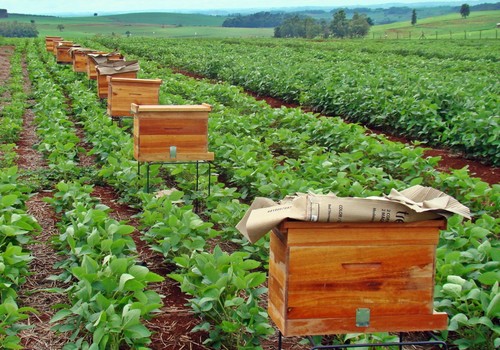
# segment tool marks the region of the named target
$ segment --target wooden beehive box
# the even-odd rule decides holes
[[[72,43],[70,44],[63,44],[59,43],[57,47],[56,57],[56,61],[59,63],[66,63],[71,64],[72,62],[72,58],[69,50],[75,47],[79,47],[79,45],[76,45]]]
[[[101,52],[91,53],[87,54],[87,73],[88,79],[93,80],[97,80],[97,74],[96,67],[99,63],[103,63],[108,61],[112,61],[123,60],[123,55],[119,53],[115,52],[111,53]]]
[[[63,39],[62,37],[56,36],[46,36],[45,39],[46,50],[49,52],[53,52],[54,50],[54,41],[57,40],[62,41]]]
[[[71,48],[70,50],[70,54],[72,58],[73,71],[76,72],[81,72],[86,73],[87,71],[87,64],[88,60],[87,55],[90,53],[96,52],[95,50],[87,48]]]
[[[54,43],[54,49],[53,53],[57,58],[58,47],[61,46],[72,46],[73,44],[73,42],[72,41],[62,40],[55,40]]]
[[[212,106],[207,104],[197,105],[143,105],[131,104],[131,111],[134,117],[134,158],[139,161],[162,161],[166,162],[185,161],[210,161],[214,159],[214,152],[208,152],[208,116]]]
[[[296,336],[355,333],[443,330],[447,328],[447,313],[436,313],[433,309],[434,276],[435,268],[435,252],[439,236],[439,230],[446,227],[445,220],[433,220],[410,223],[333,223],[303,222],[284,220],[271,234],[269,277],[269,296],[268,313],[284,336]]]
[[[119,78],[137,78],[137,74],[139,67],[137,61],[132,61],[118,60],[116,61],[111,61],[104,63],[102,63],[96,66],[97,76],[97,91],[99,98],[108,98],[108,82],[107,77],[111,76]]]
[[[138,105],[159,105],[159,91],[162,80],[160,79],[138,79],[120,78],[113,76],[107,76],[108,89],[107,112],[109,116],[114,117],[131,116],[131,104],[134,103]]]
[[[52,52],[55,57],[57,53],[57,48],[58,44],[64,41],[64,39],[60,38],[62,39],[53,39],[52,42]]]

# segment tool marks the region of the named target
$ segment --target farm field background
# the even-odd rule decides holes
[[[166,349],[164,340],[173,330],[170,293],[161,301],[156,291],[166,280],[175,281],[187,296],[198,326],[193,348],[268,348],[267,337],[275,333],[265,311],[266,276],[269,250],[268,237],[251,246],[234,227],[257,195],[277,200],[297,192],[336,193],[340,196],[367,197],[419,184],[434,187],[452,195],[470,208],[475,220],[466,221],[457,216],[448,219],[448,228],[441,232],[437,256],[435,309],[449,313],[449,331],[436,334],[457,348],[490,349],[500,346],[499,241],[500,185],[483,182],[465,169],[439,171],[439,158],[425,156],[421,143],[450,147],[491,164],[498,164],[499,66],[497,41],[339,41],[196,39],[175,40],[104,37],[83,37],[75,41],[85,47],[108,50],[118,49],[130,60],[140,60],[139,78],[161,78],[160,104],[210,104],[209,149],[215,153],[211,195],[206,197],[207,173],[202,168],[201,191],[195,191],[195,166],[151,165],[151,185],[155,191],[177,188],[175,193],[159,198],[145,192],[145,167],[133,160],[132,122],[125,119],[120,126],[106,115],[106,102],[98,99],[95,84],[66,65],[57,64],[41,40],[0,40],[0,49],[15,44],[8,83],[1,88],[2,106],[0,129],[2,137],[1,203],[4,232],[12,233],[0,245],[5,272],[17,270],[21,275],[3,274],[0,320],[8,334],[0,334],[0,345],[26,344],[45,332],[74,348],[115,346]],[[58,224],[54,236],[43,245],[59,253],[49,298],[59,300],[42,311],[46,322],[33,322],[31,331],[19,326],[31,312],[25,293],[36,267],[28,265],[31,253],[29,232],[43,232],[26,208],[33,193],[43,194]],[[25,155],[15,152],[30,112],[39,138],[33,147],[43,161],[35,168],[26,167]],[[312,108],[329,116],[286,107],[275,109],[245,93],[244,88],[262,95],[271,95]],[[134,209],[134,218],[117,219],[96,188],[108,187],[122,204]],[[392,142],[383,136],[371,134],[356,122],[371,124],[416,140],[414,145]],[[359,334],[322,340],[326,342],[394,340],[394,334],[377,334],[372,339]],[[181,70],[208,78],[195,79],[176,73]],[[26,92],[21,77],[28,77],[32,88]],[[16,317],[4,317],[3,310],[17,310]],[[184,330],[170,346],[179,348]],[[52,319],[55,329],[47,333],[47,319]],[[156,252],[155,260],[147,259],[149,248]],[[95,276],[110,278],[104,286]],[[298,349],[297,339],[285,348]],[[166,268],[157,271],[158,258]],[[48,292],[35,288],[34,294]],[[160,322],[172,328],[161,328]]]
[[[62,35],[68,38],[79,38],[95,35],[110,35],[125,36],[128,31],[133,36],[171,38],[199,37],[206,38],[225,38],[272,37],[274,33],[274,28],[227,28],[221,26],[227,16],[216,16],[196,14],[162,13],[133,13],[117,15],[78,17],[60,17],[12,14],[7,18],[1,18],[0,22],[7,21],[17,21],[21,23],[27,23],[34,22],[41,37]],[[407,21],[395,22],[390,24],[376,25],[372,27],[366,39],[421,39],[423,33],[427,40],[436,39],[436,33],[438,39],[499,39],[497,26],[500,11],[473,11],[467,19],[462,19],[458,13],[424,18],[418,20],[415,26],[410,25],[410,17]],[[65,26],[62,31],[58,29],[59,24]],[[332,19],[328,16],[327,21]]]

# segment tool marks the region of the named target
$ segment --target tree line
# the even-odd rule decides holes
[[[244,15],[238,14],[233,17],[230,17],[225,20],[222,25],[224,27],[257,28],[270,28],[275,27],[281,24],[286,18],[292,16],[281,12],[277,13],[265,12],[260,12],[252,14],[243,16]]]
[[[7,37],[37,37],[39,33],[36,27],[33,23],[20,23],[15,21],[13,22],[0,22],[0,36]]]
[[[333,19],[329,22],[325,20],[316,20],[310,17],[305,17],[295,16],[287,18],[279,26],[275,27],[274,36],[278,38],[297,37],[308,38],[312,38],[320,36],[324,38],[332,37],[341,38],[354,38],[363,37],[367,35],[373,22],[370,18],[363,14],[356,12],[353,14],[352,18],[348,19],[345,10],[339,10],[333,14]]]

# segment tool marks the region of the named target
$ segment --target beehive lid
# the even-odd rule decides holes
[[[147,84],[161,84],[163,80],[159,79],[144,79],[130,78],[112,77],[108,77],[108,81],[112,82],[111,83],[138,84],[142,83]]]
[[[119,55],[119,56],[123,57],[122,55],[117,52],[106,53],[100,52],[98,53],[92,53],[88,54],[89,58],[93,60],[95,64],[100,64],[98,63],[106,62],[109,58],[110,57]]]
[[[101,63],[96,66],[96,69],[100,75],[110,75],[129,72],[136,72],[140,69],[138,61],[131,61],[120,60],[116,61],[108,61]]]
[[[85,48],[76,46],[72,46],[69,50],[70,55],[73,57],[75,52],[95,52],[95,50],[89,48]]]
[[[133,103],[131,106],[131,110],[133,113],[148,112],[187,112],[191,111],[196,112],[204,112],[202,111],[211,112],[211,105],[207,104],[197,105],[138,105]]]

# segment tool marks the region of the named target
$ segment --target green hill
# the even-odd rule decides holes
[[[436,38],[450,38],[459,39],[468,38],[472,39],[485,38],[489,38],[493,39],[498,38],[499,30],[496,26],[500,18],[500,10],[494,11],[479,11],[471,12],[470,16],[465,19],[461,17],[459,13],[421,19],[417,19],[417,24],[413,26],[410,24],[411,18],[405,21],[382,25],[377,25],[372,27],[369,35],[373,38],[384,38],[395,39],[393,38],[408,39],[425,38],[429,39]]]
[[[246,28],[234,29],[221,27],[226,17],[196,14],[164,13],[129,13],[131,14],[79,17],[63,17],[9,14],[9,18],[2,18],[0,21],[17,21],[21,23],[27,23],[34,22],[41,37],[49,35],[58,35],[70,39],[76,39],[81,37],[97,35],[119,35],[123,36],[129,33],[133,36],[165,37],[169,38],[178,37],[270,37],[274,34],[272,29],[252,29]],[[58,29],[61,24],[64,28],[62,30]]]

